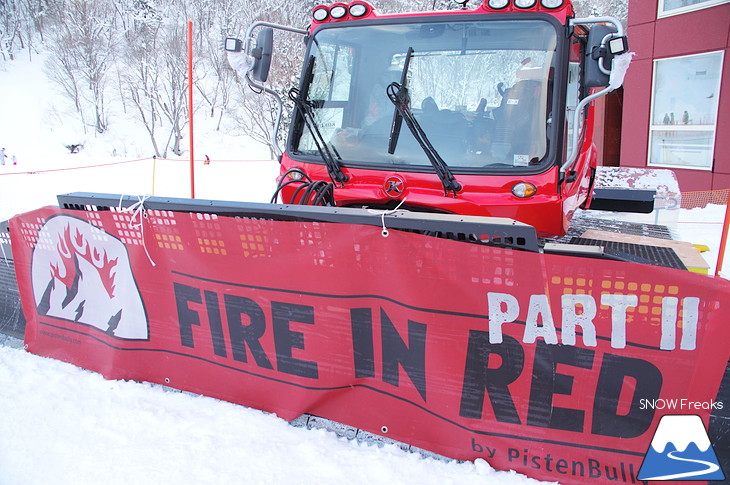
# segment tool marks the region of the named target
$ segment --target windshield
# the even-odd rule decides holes
[[[405,81],[411,110],[430,142],[449,167],[456,170],[496,167],[527,167],[541,164],[547,156],[557,38],[555,26],[542,20],[480,21],[366,25],[320,29],[311,44],[303,87],[304,98],[312,108],[315,121],[324,139],[334,150],[343,165],[401,165],[418,169],[429,166],[428,158],[408,129],[401,130],[394,153],[389,153],[394,107],[385,90],[390,83]],[[294,121],[291,154],[317,156],[317,145],[299,115]]]

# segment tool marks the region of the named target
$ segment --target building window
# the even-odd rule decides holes
[[[730,2],[730,0],[659,0],[658,18],[685,13],[692,11],[719,5]]]
[[[712,170],[716,125],[723,58],[723,51],[687,56],[654,60],[654,71],[648,165]]]

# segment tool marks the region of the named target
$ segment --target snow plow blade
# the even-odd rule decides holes
[[[485,459],[497,469],[512,469],[539,479],[569,484],[638,483],[641,466],[661,417],[672,414],[701,415],[716,460],[726,471],[730,454],[730,383],[727,314],[730,309],[730,282],[669,268],[606,260],[543,253],[529,230],[512,222],[439,215],[93,194],[60,195],[60,207],[47,207],[14,217],[10,224],[18,287],[26,320],[25,345],[29,352],[73,363],[109,378],[147,381],[264,410],[307,428],[325,427],[355,440],[378,434],[411,450],[423,450],[457,460]],[[450,235],[453,240],[428,235]]]

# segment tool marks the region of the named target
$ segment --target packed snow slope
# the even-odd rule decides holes
[[[403,451],[392,444],[382,448],[337,438],[332,432],[291,427],[286,421],[259,411],[205,397],[170,391],[145,383],[106,380],[100,375],[63,363],[29,354],[20,349],[0,346],[0,482],[4,485],[176,484],[356,484],[510,485],[543,483],[512,472],[495,471],[484,461],[461,463],[440,461]]]

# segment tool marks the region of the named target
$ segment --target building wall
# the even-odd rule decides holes
[[[663,18],[657,19],[658,0],[629,0],[628,34],[630,50],[636,53],[625,79],[622,125],[621,166],[646,167],[649,147],[649,135],[652,95],[653,61],[658,59],[724,50],[724,57],[715,137],[713,170],[689,169],[674,169],[682,191],[691,191],[730,188],[730,3]]]
[[[623,97],[624,89],[621,87],[610,93],[606,96],[599,98],[594,102],[594,136],[593,140],[597,150],[599,165],[606,166],[620,166],[621,130],[623,107]]]

